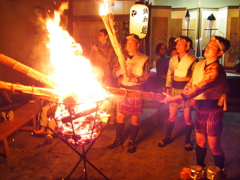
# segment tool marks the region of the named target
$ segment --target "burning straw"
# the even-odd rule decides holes
[[[104,24],[109,36],[109,38],[111,42],[117,56],[118,56],[118,60],[121,67],[121,68],[125,69],[125,63],[124,65],[125,60],[124,56],[122,52],[122,49],[118,41],[117,40],[116,36],[116,32],[114,28],[114,22],[113,14],[112,14],[110,6],[111,6],[111,2],[108,0],[104,0],[104,3],[101,4],[100,11],[100,15],[104,23]]]

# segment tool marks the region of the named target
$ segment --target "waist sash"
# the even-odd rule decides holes
[[[214,108],[219,108],[222,106],[218,106],[218,101],[220,100],[197,100],[197,104],[199,107]]]
[[[184,89],[185,85],[189,82],[187,81],[173,81],[172,83],[172,87],[176,89]]]

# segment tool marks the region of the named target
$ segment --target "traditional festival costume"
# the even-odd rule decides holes
[[[137,78],[137,82],[130,82],[128,77],[120,75],[119,79],[120,85],[121,88],[139,90],[143,90],[143,89],[142,85],[147,81],[149,74],[149,60],[148,56],[145,55],[138,52],[133,56],[129,56],[127,57],[125,62],[126,68],[126,73],[131,77]],[[142,100],[140,99],[125,97],[120,97],[118,98],[117,107],[117,112],[118,112],[124,115],[137,116],[141,114],[142,114]],[[130,140],[128,144],[128,152],[133,154],[136,150],[136,146],[135,140],[137,136],[139,129],[139,125],[135,125],[131,124],[131,127]],[[120,123],[116,122],[116,138],[114,142],[107,147],[110,149],[112,149],[119,145],[123,143],[122,136],[123,131],[124,129],[125,123]],[[116,74],[117,70],[121,68],[120,67],[119,65],[114,67],[113,74],[117,78]]]
[[[180,78],[186,79],[186,77],[187,77],[191,78],[194,67],[198,59],[195,57],[186,52],[182,58],[180,59],[179,55],[174,56],[170,58],[166,81],[166,87],[171,89],[171,95],[174,96],[180,95],[182,93],[183,89],[188,82],[189,81],[178,81],[174,80],[174,76]],[[166,138],[159,142],[158,145],[159,147],[163,147],[171,142],[171,136],[174,126],[175,119],[169,119],[166,123]],[[191,132],[192,132],[193,127],[192,123],[191,125],[186,124],[185,127],[185,151],[189,151],[193,150],[193,147],[190,141]],[[181,100],[169,103],[169,106],[179,108],[186,108],[191,106],[190,100],[187,101]],[[190,43],[191,39],[187,37],[182,36],[179,37],[174,41],[183,40],[186,42],[186,46],[190,47]],[[170,107],[170,116],[175,118],[175,116],[171,116],[173,112]]]
[[[178,55],[174,56],[170,59],[166,82],[166,87],[171,88],[171,95],[174,96],[181,94],[183,89],[187,83],[189,81],[185,81],[177,82],[179,81],[174,81],[173,78],[174,75],[180,77],[187,77],[187,76],[191,77],[196,61],[197,63],[197,58],[187,53],[186,53],[182,59],[180,60]],[[180,108],[190,107],[190,101],[184,101],[180,100],[182,101],[174,102],[173,102],[168,105]]]
[[[185,101],[186,100],[193,98],[197,101],[197,109],[195,121],[195,131],[198,133],[203,134],[214,137],[219,135],[222,133],[224,113],[227,109],[227,98],[226,94],[228,91],[228,87],[226,75],[224,68],[218,61],[213,62],[210,64],[206,64],[208,60],[204,60],[197,63],[195,67],[191,81],[186,85],[181,95]],[[196,154],[197,164],[205,167],[204,160],[206,155],[207,149],[200,147],[197,143],[196,148]],[[214,155],[213,153],[213,158],[216,166],[223,170],[225,159],[224,154],[220,155]],[[226,52],[225,45],[221,42],[214,36],[210,39],[213,40],[217,43],[220,50]]]
[[[185,87],[182,95],[185,100],[193,98],[193,99],[197,100],[197,106],[196,123],[195,121],[196,127],[196,132],[206,134],[210,136],[216,136],[222,132],[222,127],[223,111],[227,109],[226,104],[227,98],[226,93],[228,92],[228,88],[225,71],[221,64],[217,61],[210,64],[206,66],[206,60],[197,63],[193,74],[192,79]]]
[[[143,90],[142,84],[143,84],[147,81],[149,74],[149,64],[148,60],[149,60],[148,56],[144,55],[140,53],[138,53],[133,56],[131,56],[127,57],[126,62],[125,60],[127,73],[128,74],[137,78],[139,82],[129,82],[127,78],[124,76],[119,79],[121,79],[121,83],[120,87],[123,88],[128,89],[139,90]],[[142,114],[142,100],[140,99],[122,97],[118,97],[119,101],[117,107],[117,111],[125,115],[138,115]],[[120,67],[118,66],[113,73],[114,74]]]

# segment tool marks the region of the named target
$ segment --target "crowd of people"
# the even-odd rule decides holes
[[[190,138],[193,129],[195,129],[196,137],[196,143],[195,147],[196,153],[196,164],[205,167],[206,146],[208,142],[214,158],[215,165],[223,170],[225,158],[220,142],[220,137],[222,130],[223,115],[226,108],[226,96],[228,89],[226,78],[226,74],[223,67],[219,62],[222,55],[230,48],[230,41],[220,36],[213,36],[207,46],[204,53],[205,60],[200,61],[194,56],[192,44],[192,40],[186,36],[180,36],[169,38],[168,46],[164,43],[156,44],[155,53],[159,58],[153,61],[156,65],[158,93],[164,93],[165,97],[161,102],[169,105],[169,115],[166,124],[166,136],[161,140],[157,144],[161,149],[172,142],[171,135],[174,128],[174,124],[179,110],[183,110],[185,123],[185,143],[184,150],[191,151],[195,148]],[[137,35],[133,34],[127,35],[123,45],[125,58],[124,67],[120,66],[113,48],[108,41],[108,34],[106,29],[101,29],[98,33],[98,37],[99,45],[91,44],[92,53],[90,60],[94,70],[101,72],[98,78],[99,82],[106,86],[137,90],[141,91],[149,78],[150,64],[150,60],[148,56],[139,52],[140,40]],[[130,139],[128,145],[128,153],[134,153],[137,149],[137,145],[136,141],[139,130],[139,115],[143,113],[143,105],[141,99],[125,97],[116,97],[116,101],[110,103],[109,113],[112,121],[114,121],[116,132],[116,138],[106,147],[111,150],[124,143],[123,134],[126,116],[130,116],[131,124]],[[36,134],[44,133],[46,125],[46,116],[49,106],[44,107],[42,115],[43,119],[42,127],[39,131],[35,131]],[[196,116],[193,122],[191,116],[191,110],[194,105],[196,108]]]

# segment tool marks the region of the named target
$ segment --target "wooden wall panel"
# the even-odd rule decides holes
[[[171,28],[170,30],[171,38],[172,36],[177,37],[183,34],[182,29],[182,22],[183,24],[182,19],[171,19]]]
[[[152,39],[151,54],[151,61],[152,61],[158,58],[156,54],[155,56],[155,48],[157,44],[161,42],[166,43],[167,43],[168,39],[167,40],[168,34],[168,17],[152,17],[152,28],[151,26],[152,32]]]
[[[103,22],[74,22],[73,29],[74,39],[82,46],[83,50],[84,56],[89,57],[91,50],[91,45],[90,45],[92,42],[96,44],[98,43],[98,31],[101,29],[105,28]]]
[[[231,17],[230,30],[230,38],[231,46],[229,50],[229,52],[232,52],[239,47],[236,46],[238,38],[237,34],[238,28],[238,17]],[[227,62],[225,63],[232,63],[234,64],[238,59],[237,55],[228,53],[228,58],[226,58]]]

